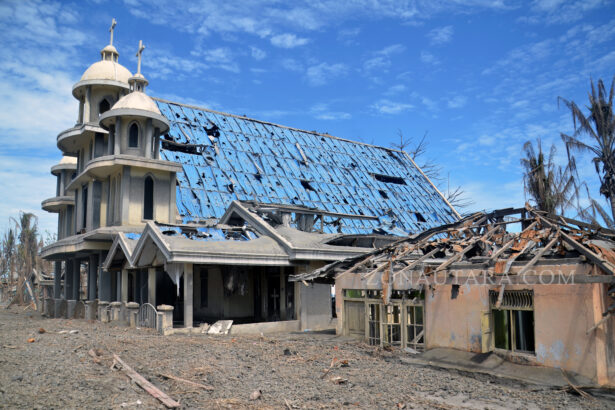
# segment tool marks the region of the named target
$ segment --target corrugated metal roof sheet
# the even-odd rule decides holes
[[[183,164],[183,172],[178,174],[177,207],[184,222],[197,219],[221,217],[232,200],[307,206],[330,212],[359,215],[375,215],[381,219],[342,219],[337,224],[333,217],[325,217],[325,232],[339,232],[357,234],[371,233],[376,230],[398,234],[402,232],[414,233],[459,219],[454,211],[407,156],[402,152],[341,139],[313,132],[303,131],[255,120],[160,100],[156,100],[161,112],[170,122],[171,128],[166,138],[180,144],[191,144],[192,153],[178,151],[176,146],[161,147],[161,158]]]

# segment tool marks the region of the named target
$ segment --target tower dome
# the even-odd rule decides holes
[[[115,26],[115,18],[110,29],[110,44],[104,47],[101,51],[101,60],[91,65],[83,74],[79,82],[74,85],[72,92],[75,98],[80,99],[85,93],[85,88],[89,85],[104,85],[115,86],[124,89],[128,89],[128,80],[132,75],[130,71],[118,63],[119,54],[117,50],[113,45],[113,30]]]
[[[138,69],[136,74],[128,79],[130,93],[120,98],[113,106],[110,110],[101,115],[100,120],[100,125],[107,130],[116,122],[116,118],[122,116],[135,117],[139,117],[152,120],[154,127],[158,128],[161,134],[166,133],[169,129],[169,122],[161,113],[155,102],[145,92],[145,88],[148,84],[147,79],[140,73],[141,63],[141,55],[144,47],[141,40],[139,43],[139,51],[137,52],[138,62]]]

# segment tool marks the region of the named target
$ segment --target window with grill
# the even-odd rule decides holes
[[[500,305],[497,304],[499,296],[499,291],[490,290],[489,295],[493,319],[493,328],[494,344],[495,348],[513,351],[531,353],[535,353],[533,291],[529,290],[518,290],[504,291]]]

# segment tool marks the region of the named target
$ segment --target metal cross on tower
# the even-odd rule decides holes
[[[116,18],[113,18],[111,24],[110,29],[109,27],[110,35],[110,45],[113,45],[113,41],[114,29],[117,23],[115,19]]]
[[[145,48],[145,47],[142,42],[142,40],[140,40],[139,43],[139,48],[137,53],[136,54],[137,58],[138,56],[138,67],[137,74],[140,74],[141,64],[141,59],[142,53]]]

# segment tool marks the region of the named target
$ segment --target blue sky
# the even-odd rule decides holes
[[[117,19],[114,44],[120,53],[120,63],[135,72],[138,40],[144,40],[143,72],[150,82],[150,95],[384,146],[397,142],[399,130],[405,137],[419,139],[427,132],[428,157],[439,163],[452,186],[462,185],[475,203],[470,209],[490,209],[522,205],[525,200],[519,163],[523,142],[541,137],[544,143],[557,142],[562,162],[566,155],[558,133],[571,131],[570,114],[556,102],[558,95],[585,104],[590,77],[610,82],[615,72],[615,4],[599,0],[489,1],[485,0],[423,1],[397,0],[280,1],[268,0],[171,2],[131,0],[106,2],[85,0],[76,2],[1,1],[0,6],[0,34],[3,41],[0,83],[0,228],[21,209],[38,213],[42,231],[55,232],[57,217],[40,210],[40,201],[55,194],[55,182],[48,169],[61,158],[55,144],[57,133],[74,125],[79,107],[70,90],[86,68],[100,58],[99,52],[109,41],[108,27],[113,16]],[[580,164],[580,174],[595,188],[596,175],[588,160]],[[439,185],[446,191],[447,180]]]

